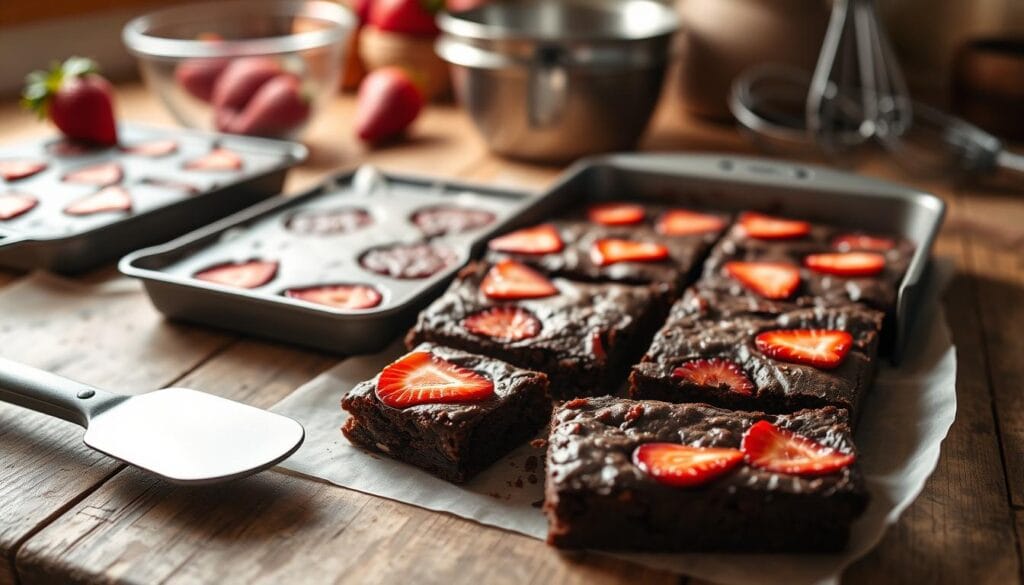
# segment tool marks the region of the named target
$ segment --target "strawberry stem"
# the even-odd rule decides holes
[[[66,79],[98,73],[98,66],[96,62],[88,58],[73,56],[61,63],[57,61],[53,62],[49,70],[37,70],[28,74],[22,96],[21,104],[25,108],[36,113],[40,120],[48,117],[49,103],[52,97],[61,87]]]

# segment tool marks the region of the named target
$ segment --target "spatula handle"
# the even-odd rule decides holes
[[[125,399],[125,397],[111,393],[0,357],[0,400],[63,419],[86,427],[92,415]]]

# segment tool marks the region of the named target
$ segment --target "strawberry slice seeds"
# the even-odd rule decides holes
[[[680,236],[701,235],[721,231],[725,226],[725,221],[718,216],[681,209],[672,209],[660,216],[656,225],[656,230],[660,233],[667,236]]]
[[[833,369],[841,364],[853,345],[853,339],[850,333],[841,330],[807,329],[795,329],[793,330],[775,330],[763,332],[756,336],[755,343],[758,350],[772,358],[788,362],[808,365],[823,369]]]
[[[862,277],[873,276],[884,270],[886,263],[885,257],[881,254],[876,252],[843,252],[837,253],[812,254],[805,257],[804,262],[805,266],[816,272],[847,277]]]
[[[542,224],[537,226],[517,230],[491,240],[488,244],[489,249],[501,252],[523,254],[540,255],[559,252],[564,248],[564,243],[556,227],[551,224]]]
[[[895,248],[896,242],[889,238],[879,237],[862,234],[846,234],[835,237],[832,242],[832,246],[837,250],[844,252],[851,251],[864,251],[883,252],[891,250]]]
[[[757,262],[731,261],[724,264],[724,271],[731,278],[739,282],[747,289],[767,299],[779,300],[789,298],[800,286],[801,278],[798,268],[790,264],[779,262]]]
[[[463,320],[462,326],[474,334],[502,341],[511,342],[532,338],[538,335],[541,329],[541,323],[533,314],[522,308],[511,306],[500,306],[486,309],[469,316]]]
[[[494,299],[510,300],[544,298],[558,294],[558,290],[548,279],[538,272],[521,263],[510,260],[504,260],[493,265],[485,276],[480,286],[481,291],[488,297]]]
[[[123,171],[120,165],[114,162],[107,162],[88,166],[72,171],[65,175],[63,179],[65,182],[95,185],[103,187],[115,184],[121,181],[123,177]]]
[[[237,171],[241,169],[243,165],[242,158],[234,152],[224,147],[216,147],[204,156],[186,162],[184,166],[185,170],[200,171]]]
[[[97,192],[75,201],[64,208],[65,214],[80,216],[106,212],[125,212],[131,210],[133,203],[130,193],[122,187],[117,185],[104,188]]]
[[[273,261],[251,260],[246,262],[220,264],[203,270],[194,274],[194,278],[205,281],[232,287],[250,289],[259,287],[269,282],[277,275],[278,263]]]
[[[488,398],[494,394],[494,386],[492,381],[476,372],[459,366],[425,351],[416,351],[408,354],[384,368],[377,381],[376,395],[385,405],[395,408],[404,408],[416,405],[436,403],[451,404],[477,402]]]
[[[0,193],[0,221],[6,221],[22,215],[36,207],[39,202],[36,197],[23,193],[9,192],[7,193]]]
[[[588,218],[593,222],[601,225],[612,226],[632,225],[642,222],[646,215],[644,207],[640,205],[629,203],[614,202],[612,203],[602,204],[591,206],[588,211]]]
[[[703,485],[725,474],[742,462],[744,455],[741,450],[728,448],[697,447],[668,443],[647,443],[635,448],[632,457],[634,464],[643,472],[660,483],[675,487],[689,487]]]
[[[734,393],[747,396],[753,395],[755,387],[749,378],[735,362],[722,358],[712,358],[710,359],[700,359],[687,361],[673,370],[672,377],[677,380],[684,381],[701,386],[720,388],[725,388]]]
[[[851,465],[855,460],[855,456],[823,445],[806,437],[781,428],[767,421],[762,420],[754,424],[745,434],[742,440],[741,449],[747,462],[755,467],[778,473],[807,476],[818,476],[833,473]]]
[[[289,289],[284,292],[285,296],[291,298],[341,309],[354,310],[363,310],[378,306],[383,298],[380,292],[371,286],[360,284],[335,284]]]
[[[600,267],[622,262],[653,262],[665,260],[669,257],[669,251],[664,245],[648,242],[641,242],[623,239],[608,238],[595,241],[591,251],[592,261]]]
[[[8,159],[6,160],[0,160],[0,176],[6,181],[13,181],[27,178],[40,172],[47,168],[47,162],[24,159]]]
[[[757,239],[773,240],[801,238],[809,234],[811,228],[810,224],[804,221],[785,219],[754,212],[744,212],[739,219],[739,225],[743,232],[749,237]]]

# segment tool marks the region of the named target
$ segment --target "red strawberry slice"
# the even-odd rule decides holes
[[[595,241],[591,253],[592,261],[599,266],[603,266],[623,262],[652,262],[668,259],[669,251],[664,245],[648,242],[641,242],[623,239],[608,238]]]
[[[744,233],[749,237],[768,240],[791,239],[803,237],[809,234],[811,228],[810,224],[804,221],[786,219],[766,215],[754,212],[744,212],[739,219],[739,224]]]
[[[754,386],[750,379],[736,363],[722,358],[692,360],[684,363],[673,371],[672,375],[674,379],[686,381],[701,386],[709,386],[717,388],[726,387],[730,391],[742,395],[752,395],[754,391]]]
[[[806,256],[804,260],[805,266],[817,272],[848,277],[857,277],[872,276],[881,272],[885,267],[886,261],[884,256],[876,252],[844,252],[842,253],[832,253],[814,254]]]
[[[806,437],[778,427],[770,422],[762,420],[754,424],[745,434],[741,443],[741,449],[747,461],[751,465],[771,472],[807,476],[817,476],[829,474],[851,465],[855,460],[854,454],[847,454],[821,444]]]
[[[616,202],[607,204],[593,205],[588,211],[588,216],[591,221],[600,225],[613,226],[630,225],[642,222],[646,214],[644,207],[637,204]]]
[[[103,187],[115,184],[121,181],[123,177],[123,172],[121,166],[114,162],[107,162],[80,168],[65,175],[63,180],[66,182],[95,185]]]
[[[201,171],[236,171],[242,168],[243,162],[240,156],[234,152],[224,147],[217,147],[202,157],[191,160],[185,163],[184,167],[186,170]]]
[[[13,181],[26,178],[38,173],[47,168],[47,163],[40,161],[21,159],[9,159],[7,160],[0,160],[0,177],[7,181]]]
[[[22,193],[12,192],[0,193],[0,221],[9,220],[22,215],[35,208],[38,204],[38,199],[34,196]]]
[[[795,329],[793,330],[775,330],[763,332],[756,336],[755,343],[758,350],[772,358],[788,362],[810,365],[822,369],[833,369],[842,363],[853,344],[853,339],[850,333],[838,330],[808,329]]]
[[[893,239],[862,234],[844,234],[833,239],[832,246],[836,249],[844,252],[853,250],[883,252],[894,249],[897,244]]]
[[[155,158],[165,156],[176,152],[178,148],[178,144],[175,140],[169,139],[160,139],[136,144],[123,148],[124,152],[128,154]]]
[[[383,369],[377,382],[376,395],[385,405],[395,408],[404,408],[420,404],[435,403],[465,403],[481,401],[495,394],[493,382],[475,371],[461,367],[424,351],[417,351],[408,354]]]
[[[273,261],[251,260],[245,262],[220,264],[195,273],[194,278],[227,286],[250,289],[262,286],[272,280],[276,275],[278,268],[278,263]]]
[[[106,212],[123,212],[131,210],[133,203],[130,193],[121,186],[108,186],[94,193],[71,203],[64,208],[64,212],[70,215],[80,216]]]
[[[746,288],[767,299],[785,299],[790,297],[799,287],[801,280],[798,268],[790,264],[779,262],[754,262],[730,261],[725,264],[724,269],[728,276],[738,281]]]
[[[737,449],[727,448],[697,447],[668,443],[646,443],[636,448],[633,453],[633,462],[640,470],[660,483],[675,487],[689,487],[705,484],[723,475],[738,465],[743,459],[743,452]]]
[[[534,315],[522,308],[511,306],[501,306],[489,308],[476,313],[464,319],[462,324],[466,329],[475,334],[508,342],[517,341],[535,337],[541,331],[541,323]]]
[[[537,226],[522,229],[512,232],[491,240],[488,244],[489,249],[502,252],[539,255],[560,252],[565,246],[556,227],[551,224],[542,224]]]
[[[681,209],[673,209],[664,213],[658,220],[656,228],[659,233],[669,236],[684,236],[704,234],[717,232],[725,227],[725,221],[717,216]]]
[[[357,310],[367,309],[378,306],[382,300],[382,296],[380,292],[371,286],[359,284],[337,284],[291,289],[286,290],[284,294],[288,297],[342,309]]]
[[[485,276],[480,286],[481,291],[490,298],[508,300],[542,298],[559,294],[558,290],[548,279],[538,272],[521,263],[511,260],[504,260],[493,265]]]

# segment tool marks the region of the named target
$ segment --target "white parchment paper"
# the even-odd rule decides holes
[[[867,512],[855,525],[848,551],[840,555],[632,554],[616,555],[643,564],[726,584],[777,583],[836,583],[843,569],[872,549],[919,493],[938,462],[940,445],[955,418],[956,357],[947,325],[937,299],[952,271],[947,263],[939,263],[933,267],[931,293],[918,317],[913,345],[900,368],[883,366],[866,404],[856,438],[861,454],[860,461],[873,498]],[[525,444],[466,485],[455,486],[414,467],[362,451],[350,445],[339,430],[347,416],[339,407],[341,396],[359,382],[372,376],[404,352],[398,342],[380,354],[349,359],[296,390],[271,410],[301,421],[308,435],[302,449],[281,465],[288,469],[344,487],[447,513],[541,539],[546,535],[546,521],[539,507],[543,494],[543,451]]]

